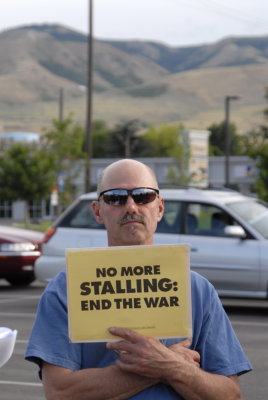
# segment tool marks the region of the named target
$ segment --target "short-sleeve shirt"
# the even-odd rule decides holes
[[[30,337],[25,356],[27,360],[34,362],[40,366],[42,360],[51,364],[74,370],[103,367],[113,365],[119,356],[115,351],[106,349],[106,343],[71,343],[68,336],[68,326],[66,280],[66,274],[63,270],[49,283],[40,300],[35,321]],[[208,372],[227,376],[245,373],[253,368],[245,355],[217,294],[213,286],[204,278],[195,272],[191,272],[192,320],[193,335],[191,348],[199,352],[201,359],[201,368]],[[137,400],[175,400],[183,400],[183,398],[168,385],[160,383],[146,389],[130,398]],[[176,343],[180,339],[167,339],[163,341],[166,346]]]

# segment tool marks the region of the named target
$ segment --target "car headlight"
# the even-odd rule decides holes
[[[30,252],[35,250],[36,248],[36,246],[32,243],[1,243],[0,246],[0,252]]]

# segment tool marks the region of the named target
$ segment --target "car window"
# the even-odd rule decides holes
[[[238,202],[229,203],[228,206],[230,208],[238,214],[242,218],[246,221],[255,229],[260,233],[268,240],[268,207],[266,203],[262,203],[257,201],[240,201]]]
[[[223,210],[217,207],[208,204],[196,203],[188,203],[185,221],[185,233],[193,235],[218,236],[226,236],[226,235],[224,230],[226,226],[233,225],[237,225],[236,221],[228,214]]]
[[[92,211],[91,205],[91,201],[87,200],[82,200],[77,203],[71,211],[60,221],[59,226],[62,227],[80,228],[91,229],[104,229],[104,225],[100,224],[96,221]]]
[[[171,201],[165,200],[165,211],[163,217],[159,223],[158,224],[156,232],[163,233],[179,233],[180,229],[180,220],[182,203],[177,201]]]

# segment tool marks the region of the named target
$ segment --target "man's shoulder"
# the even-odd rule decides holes
[[[198,295],[200,298],[200,296],[205,298],[209,296],[210,297],[218,296],[216,291],[213,285],[204,277],[198,273],[194,271],[191,271],[191,286],[192,294],[196,296]]]
[[[60,272],[59,272],[55,277],[50,280],[44,292],[44,294],[48,295],[54,293],[60,296],[61,297],[62,295],[66,296],[66,290],[67,292],[66,285],[67,285],[66,280],[66,271],[64,270]]]
[[[54,278],[53,277],[49,283],[48,287],[50,286],[54,287],[52,286],[66,285],[66,270],[61,270]]]
[[[195,284],[198,283],[205,285],[210,285],[209,281],[203,276],[196,272],[194,271],[192,269],[190,273],[191,277],[191,282]]]

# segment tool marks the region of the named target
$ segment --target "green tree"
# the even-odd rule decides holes
[[[255,186],[259,198],[267,202],[268,202],[268,144],[266,144],[261,151],[257,152],[256,154],[257,158],[257,162],[256,165],[259,169],[259,173]]]
[[[266,107],[263,112],[264,117],[264,121],[255,132],[251,132],[251,135],[247,135],[247,145],[248,153],[252,158],[256,160],[256,165],[259,170],[259,172],[255,186],[258,196],[258,197],[267,202],[268,202],[268,125],[265,121],[268,121],[268,107]],[[265,98],[268,102],[268,87],[265,90]]]
[[[121,157],[128,158],[140,156],[144,155],[144,153],[146,146],[143,136],[140,132],[144,129],[144,124],[137,119],[134,119],[129,121],[118,124],[112,130],[109,135],[109,141],[108,143],[109,151],[108,155],[111,157]]]
[[[5,151],[0,157],[0,194],[1,198],[10,201],[24,200],[26,205],[25,212],[27,223],[29,219],[29,202],[33,200],[40,200],[47,197],[51,192],[52,187],[54,180],[54,166],[53,157],[43,149],[32,145],[27,145],[18,143],[20,144],[14,144]]]
[[[153,157],[175,157],[180,156],[180,137],[182,130],[182,126],[170,125],[161,125],[157,126],[152,126],[144,133],[143,137],[147,145],[148,152],[147,155]]]
[[[222,122],[218,124],[214,123],[208,129],[211,133],[209,139],[209,151],[210,155],[215,156],[221,156],[225,154],[225,124],[226,123]],[[243,137],[237,134],[237,128],[234,123],[230,123],[229,126],[230,148],[230,155],[239,155],[244,154]]]
[[[97,121],[93,121],[92,128],[93,153],[93,157],[96,158],[103,158],[108,157],[109,149],[109,135],[111,130],[104,121],[100,120],[95,120]]]
[[[176,186],[187,186],[193,177],[188,175],[188,165],[190,154],[189,148],[187,146],[183,141],[183,127],[180,125],[162,125],[150,127],[144,135],[144,139],[147,143],[147,148],[149,151],[148,156],[157,157],[173,157],[173,166],[168,170],[167,177],[170,184]]]
[[[77,124],[75,124],[71,115],[63,120],[53,119],[52,123],[53,125],[52,129],[44,132],[42,144],[48,153],[50,153],[54,160],[55,170],[55,184],[59,184],[59,202],[60,208],[66,207],[69,203],[73,201],[76,196],[76,188],[74,184],[74,180],[79,174],[84,165],[85,155],[84,147],[85,145],[85,133],[84,128]]]

